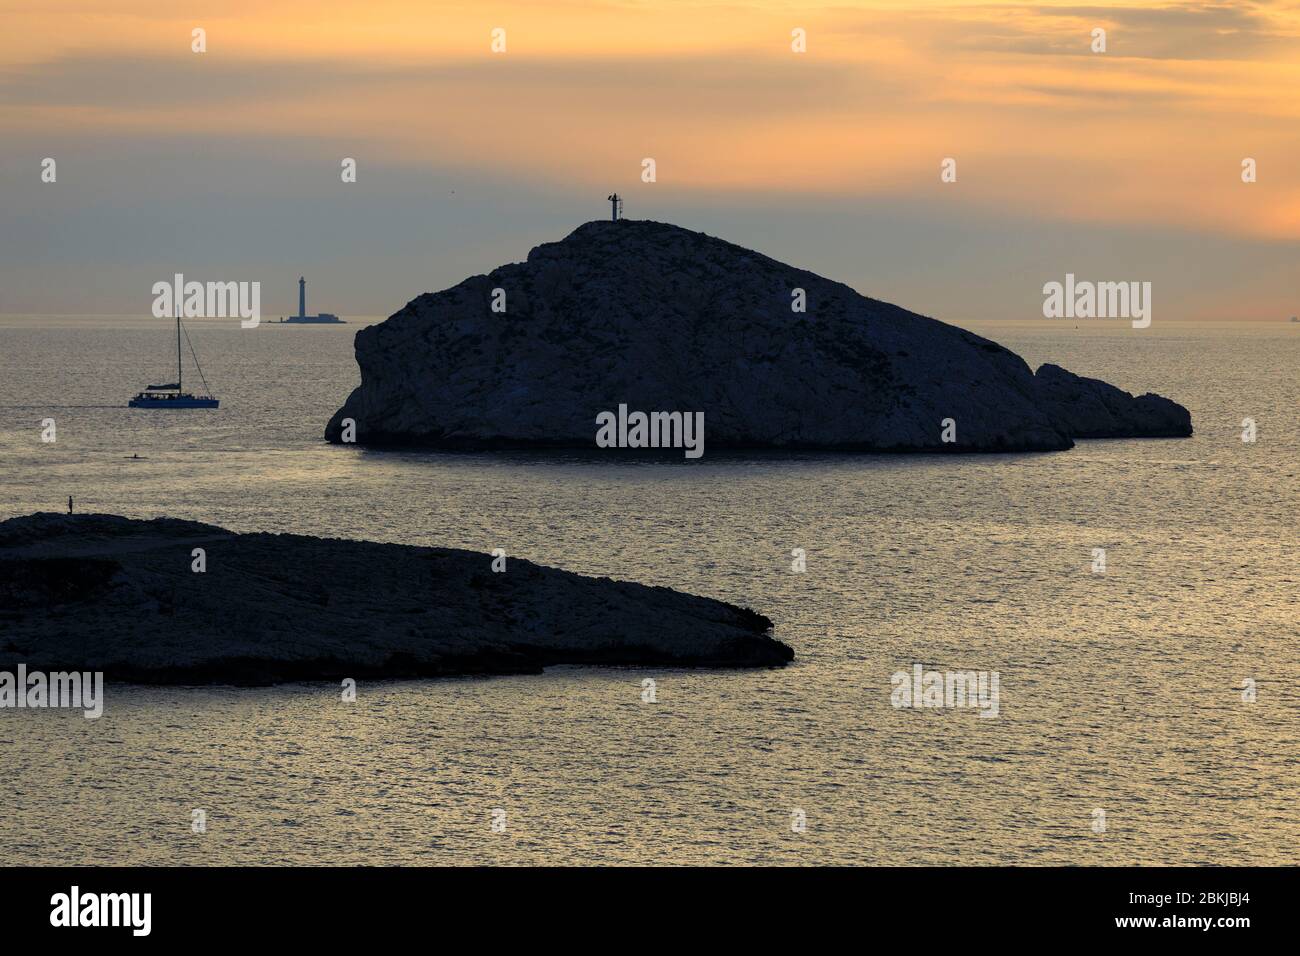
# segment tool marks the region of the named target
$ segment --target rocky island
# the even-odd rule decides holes
[[[103,671],[108,682],[270,684],[284,681],[532,673],[554,664],[744,667],[781,666],[794,658],[791,648],[770,636],[772,621],[748,609],[659,587],[588,577],[507,556],[504,572],[492,571],[493,556],[458,550],[279,534],[239,534],[208,524],[165,518],[141,520],[111,515],[41,513],[0,521],[0,669]]]
[[[506,265],[440,292],[422,294],[385,321],[357,332],[354,346],[362,382],[326,425],[326,440],[375,446],[596,448],[597,418],[630,409],[663,409],[702,417],[708,447],[899,451],[1040,451],[1068,449],[1076,438],[1180,437],[1192,434],[1188,410],[1153,393],[1139,397],[1047,364],[1035,374],[1020,357],[986,338],[860,294],[849,287],[713,237],[664,223],[621,220],[585,223],[564,240],[535,247],[524,262]]]

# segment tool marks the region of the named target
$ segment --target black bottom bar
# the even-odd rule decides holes
[[[148,869],[0,868],[0,907],[6,940],[77,935],[79,941],[172,942],[272,941],[333,943],[468,929],[487,943],[503,935],[532,933],[533,940],[611,929],[631,947],[679,941],[686,926],[699,927],[688,935],[729,940],[764,934],[774,923],[810,933],[838,929],[859,940],[900,939],[966,946],[1011,939],[1071,940],[1101,937],[1185,942],[1195,938],[1230,946],[1260,929],[1287,933],[1289,919],[1281,913],[1295,889],[1295,869],[941,869],[735,870],[341,869]],[[135,934],[145,926],[145,898],[102,894],[148,894],[148,936]],[[117,926],[70,925],[117,921]]]

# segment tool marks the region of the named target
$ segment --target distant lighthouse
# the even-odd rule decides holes
[[[307,315],[306,310],[305,277],[300,277],[298,281],[299,285],[299,303],[298,314],[287,319],[282,318],[281,323],[308,324],[343,324],[343,320],[336,315],[329,313],[321,313],[317,315]]]

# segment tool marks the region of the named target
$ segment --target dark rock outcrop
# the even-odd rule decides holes
[[[34,514],[0,523],[0,669],[101,670],[108,681],[263,684],[294,680],[537,672],[550,663],[719,667],[775,666],[792,660],[791,648],[769,636],[771,621],[752,610],[663,588],[588,577],[508,557],[505,572],[493,573],[490,556],[464,551],[279,534],[236,534],[211,525],[171,519],[137,520],[111,515]],[[191,568],[193,548],[206,551],[206,572],[196,574]]]
[[[1038,369],[1035,377],[1046,408],[1064,430],[1079,439],[1108,438],[1186,437],[1192,434],[1191,414],[1182,406],[1153,392],[1136,397],[1100,380],[1081,377],[1055,365],[1045,364]]]
[[[361,330],[354,341],[362,382],[326,426],[327,440],[343,441],[343,421],[352,419],[357,444],[445,447],[595,447],[596,415],[625,404],[630,410],[703,412],[706,448],[806,448],[896,451],[1014,451],[1066,449],[1072,445],[1074,422],[1095,423],[1095,416],[1063,407],[1069,395],[1054,387],[1049,401],[1026,363],[1003,346],[961,329],[861,295],[849,287],[715,238],[659,222],[588,222],[562,241],[535,247],[526,262],[507,265],[438,293],[421,295],[383,323]],[[1137,432],[1161,433],[1166,410],[1139,398],[1114,411]],[[955,443],[942,441],[944,419],[955,420]],[[791,311],[796,289],[806,297],[806,312]]]

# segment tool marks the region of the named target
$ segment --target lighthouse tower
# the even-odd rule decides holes
[[[338,316],[331,313],[322,312],[316,315],[308,315],[306,309],[305,277],[300,277],[298,281],[299,285],[299,306],[297,315],[281,319],[282,322],[297,324],[346,324]]]

